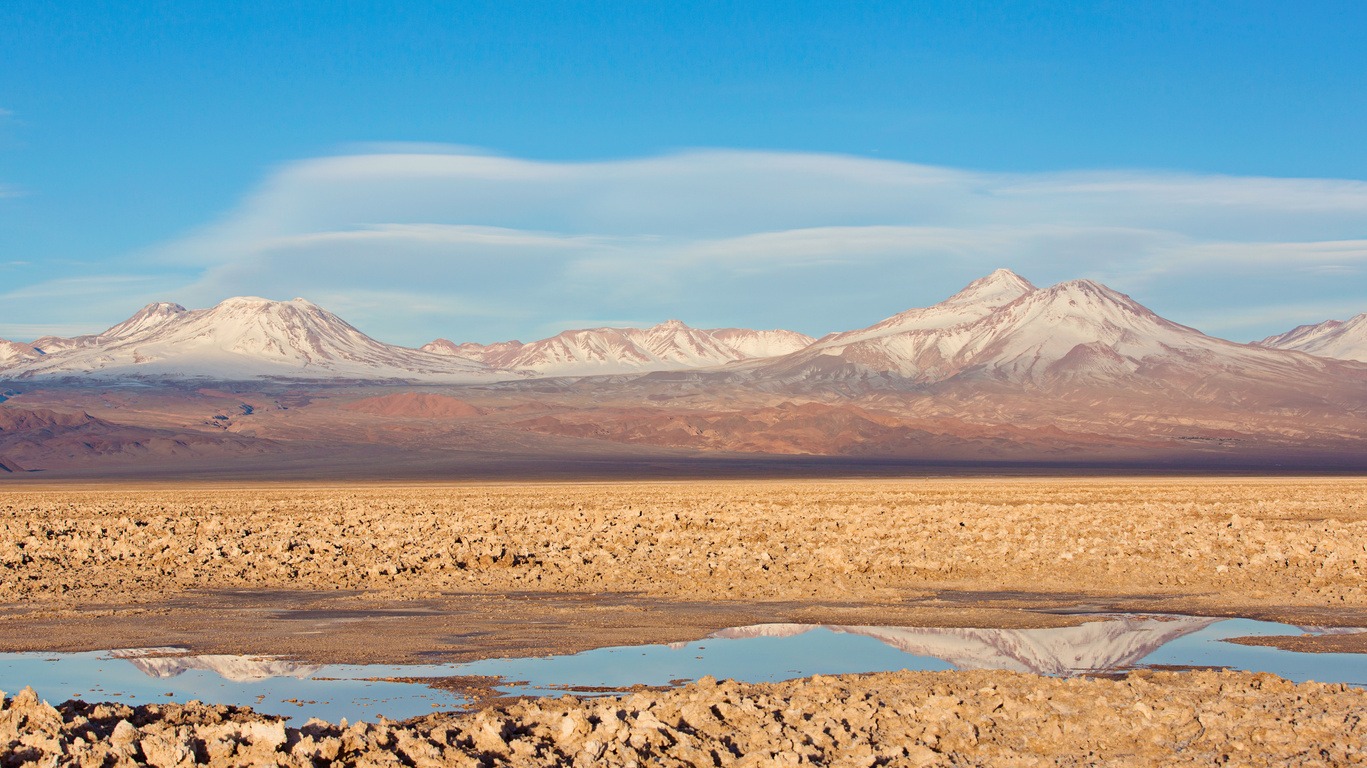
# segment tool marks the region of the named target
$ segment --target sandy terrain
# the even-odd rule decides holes
[[[1080,619],[1023,609],[1084,607],[1249,616],[1320,626],[1367,626],[1367,479],[1093,479],[808,481],[420,486],[160,486],[24,487],[0,492],[0,650],[81,650],[175,644],[199,653],[283,654],[313,661],[407,661],[437,650],[452,659],[579,650],[603,645],[696,639],[718,628],[765,622],[1003,627],[1062,626]],[[1185,675],[1076,683],[999,672],[888,676],[652,693],[616,705],[629,720],[662,721],[678,750],[825,755],[884,754],[910,764],[965,755],[957,764],[1005,764],[1011,749],[1071,757],[1084,764],[1116,759],[1210,762],[1227,753],[1237,762],[1345,764],[1350,745],[1361,743],[1362,692],[1237,676]],[[492,729],[514,739],[500,748],[514,764],[566,763],[589,744],[555,738],[567,710],[598,711],[594,703],[515,704]],[[425,755],[497,753],[481,721],[451,718],[347,736],[333,728],[351,757],[408,743]],[[96,751],[155,735],[167,744],[191,744],[195,728],[220,729],[216,714],[165,707],[159,713],[104,715]],[[872,709],[876,721],[847,719],[851,734],[823,743],[796,713],[825,718],[834,706]],[[744,718],[680,731],[689,696],[745,709]],[[597,738],[600,759],[657,756],[657,737]],[[1358,636],[1330,640],[1334,650],[1367,650]],[[993,684],[1011,707],[985,710]],[[132,718],[140,730],[109,736],[121,718]],[[965,701],[946,710],[931,695]],[[274,747],[293,750],[295,736],[281,737]],[[940,742],[916,735],[934,726]]]

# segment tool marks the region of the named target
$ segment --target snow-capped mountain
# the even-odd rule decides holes
[[[914,308],[898,314],[864,329],[830,335],[820,340],[818,348],[841,348],[856,343],[889,336],[920,331],[932,331],[954,327],[978,320],[1023,296],[1037,290],[1033,284],[1008,269],[998,269],[989,275],[972,282],[962,290],[944,301],[927,308]]]
[[[494,367],[500,367],[500,361],[514,355],[525,344],[516,340],[483,345],[472,342],[457,344],[446,339],[437,339],[420,347],[422,351],[461,358],[485,364]]]
[[[1090,280],[1072,280],[1040,290],[1008,270],[998,270],[943,302],[927,308],[910,310],[864,329],[829,336],[796,353],[746,366],[757,375],[785,378],[853,378],[891,375],[918,383],[935,383],[951,379],[1001,382],[1018,385],[1113,384],[1142,379],[1153,381],[1196,381],[1219,373],[1286,383],[1322,372],[1326,365],[1309,357],[1217,339],[1160,317],[1127,296]]]
[[[227,299],[213,308],[191,311],[174,304],[154,304],[101,334],[69,340],[44,340],[46,355],[4,368],[5,376],[18,377],[82,375],[107,376],[176,376],[246,379],[267,377],[476,381],[495,377],[486,366],[456,358],[385,344],[370,338],[335,315],[306,300],[274,301],[251,296]]]
[[[813,339],[802,334],[785,330],[695,329],[676,319],[648,328],[602,328],[566,331],[553,337],[526,344],[516,341],[504,342],[485,346],[471,343],[457,344],[441,338],[424,346],[424,350],[480,362],[498,369],[532,371],[544,375],[591,375],[633,373],[711,367],[741,360],[785,354],[807,346]]]
[[[815,341],[812,337],[793,331],[780,329],[770,330],[755,330],[735,328],[723,328],[704,331],[715,339],[736,351],[740,355],[737,359],[772,357],[791,353],[807,347]]]
[[[729,376],[771,389],[839,382],[893,381],[920,387],[948,382],[1003,385],[1024,390],[1101,387],[1116,391],[1176,392],[1211,402],[1231,402],[1230,393],[1249,393],[1278,408],[1311,406],[1316,401],[1358,400],[1366,390],[1363,363],[1315,356],[1274,346],[1299,346],[1323,356],[1332,340],[1336,354],[1349,358],[1348,343],[1367,334],[1367,316],[1275,337],[1261,346],[1232,343],[1164,319],[1126,296],[1090,280],[1073,280],[1042,289],[1004,268],[978,280],[938,305],[905,311],[866,328],[829,335],[818,340],[788,330],[695,329],[675,319],[649,328],[600,328],[568,331],[533,343],[456,344],[441,338],[417,350],[383,343],[369,337],[331,313],[303,299],[276,301],[247,297],[229,299],[210,309],[190,310],[173,303],[153,303],[103,333],[72,338],[45,337],[30,344],[0,341],[0,372],[9,379],[42,376],[183,376],[225,379],[283,378],[404,380],[458,383],[541,376],[590,376],[723,368]]]
[[[732,639],[795,636],[821,627],[835,632],[869,636],[909,654],[938,658],[960,669],[997,669],[1053,675],[1071,675],[1122,670],[1133,667],[1166,643],[1207,627],[1220,619],[1199,617],[1128,616],[1089,622],[1071,627],[1033,629],[931,628],[786,624],[755,625],[718,631],[709,637]]]
[[[69,338],[53,336],[44,336],[34,341],[31,345],[44,354],[53,354],[75,349],[95,347],[111,343],[123,339],[137,336],[187,312],[186,308],[178,304],[167,302],[156,302],[145,306],[126,320],[99,334],[85,335]]]
[[[1317,324],[1302,325],[1285,333],[1268,337],[1256,344],[1267,347],[1294,350],[1325,357],[1367,362],[1367,312],[1344,321],[1330,320]]]

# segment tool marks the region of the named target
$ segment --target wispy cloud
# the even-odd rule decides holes
[[[1259,325],[1266,325],[1284,331],[1306,323],[1305,318],[1317,318],[1311,322],[1322,322],[1329,319],[1345,319],[1367,311],[1367,306],[1354,302],[1311,302],[1305,303],[1270,304],[1248,309],[1226,308],[1195,315],[1206,331],[1217,333]]]
[[[94,329],[85,323],[18,323],[0,322],[0,339],[25,341],[26,342],[49,335],[67,337],[97,332],[105,327]]]
[[[1367,287],[1341,277],[1367,261],[1367,183],[1357,180],[1256,178],[1133,171],[1001,174],[837,155],[714,150],[601,162],[549,162],[499,156],[456,147],[370,144],[350,154],[304,160],[280,167],[215,223],[137,255],[140,269],[196,273],[176,290],[181,302],[203,306],[230,295],[307,296],[342,311],[365,331],[413,345],[437,335],[485,341],[531,335],[566,317],[642,318],[644,323],[674,316],[702,325],[788,326],[814,334],[863,325],[912,306],[932,303],[993,268],[1007,265],[1041,284],[1084,275],[1103,279],[1182,322],[1200,325],[1201,318],[1228,317],[1222,328],[1252,338],[1280,319],[1308,321],[1332,307],[1367,303]],[[59,296],[70,286],[39,288]],[[1306,315],[1285,317],[1296,306]]]
[[[106,295],[113,291],[122,292],[156,284],[160,278],[147,276],[107,274],[81,277],[57,279],[11,289],[0,293],[0,300],[9,301],[17,301],[27,299],[64,299]]]
[[[45,280],[0,290],[0,337],[26,342],[43,335],[76,335],[101,332],[146,304],[158,300],[173,300],[185,282],[173,276],[155,275],[102,274]]]

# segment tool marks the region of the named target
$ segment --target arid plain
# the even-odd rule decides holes
[[[962,627],[1042,627],[1080,624],[1076,610],[1244,616],[1307,626],[1367,627],[1367,481],[1359,478],[1091,478],[702,481],[435,485],[31,484],[0,491],[0,651],[51,651],[177,645],[198,653],[277,655],[317,662],[404,662],[572,652],[603,646],[695,640],[723,627],[764,623]],[[0,714],[0,747],[13,761],[57,756],[73,765],[132,759],[154,763],[409,764],[894,764],[1352,764],[1363,760],[1365,693],[1342,685],[1292,684],[1251,672],[1139,672],[1123,678],[1062,680],[1036,675],[987,671],[882,674],[764,684],[702,683],[616,698],[492,703],[477,713],[436,715],[403,724],[286,727],[230,708],[171,704],[130,708],[65,705],[57,711],[18,696]],[[1367,651],[1360,634],[1278,639],[1277,643],[1307,651]]]

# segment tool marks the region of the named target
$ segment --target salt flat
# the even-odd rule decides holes
[[[319,662],[405,661],[569,652],[607,645],[694,640],[722,627],[769,622],[985,627],[1067,626],[1082,617],[1038,609],[1134,610],[1264,618],[1315,626],[1367,626],[1367,479],[1210,477],[842,480],[477,484],[29,486],[0,492],[0,650],[90,650],[175,644],[200,653],[272,654]],[[1101,735],[1118,714],[1064,702],[1113,695],[1152,708],[1175,697],[1191,704],[1180,715],[1144,718],[1159,756],[1215,732],[1199,712],[1223,712],[1226,742],[1288,715],[1286,707],[1310,690],[1252,675],[1158,675],[1081,690],[1048,678],[994,673],[951,672],[841,680],[841,705],[932,693],[959,701],[946,717],[977,723],[997,710],[969,713],[985,686],[998,685],[1037,709],[1047,699],[1063,733],[1094,734],[1075,743],[1037,723],[983,732],[1046,756],[1080,748],[1131,749]],[[822,683],[727,687],[723,703],[762,711],[731,726],[772,730],[765,708],[791,705],[814,718],[831,706],[810,698]],[[629,730],[662,701],[711,700],[716,689],[642,693],[614,704],[634,725],[598,740],[599,759],[626,743],[639,760],[667,753],[647,735],[639,746]],[[492,715],[515,730],[594,716],[594,702]],[[1361,708],[1355,688],[1314,687],[1311,720]],[[513,764],[555,764],[590,748],[581,733],[569,757],[540,746],[527,752],[508,735],[504,756]],[[463,715],[446,723],[456,735],[432,748],[492,752],[477,736],[484,723]],[[907,747],[898,760],[935,759],[908,747],[939,742],[900,740],[855,724],[851,744]],[[1362,652],[1360,635],[1306,640],[1306,649]],[[1339,720],[1341,740],[1318,741],[1336,749],[1361,741],[1361,722]],[[690,731],[698,749],[714,749],[726,729],[715,724]],[[896,713],[924,731],[931,716],[923,706]],[[1220,691],[1238,689],[1253,705],[1229,710]],[[821,749],[826,758],[850,753],[838,738]],[[1295,738],[1268,754],[1295,759]],[[989,765],[1006,755],[985,748],[974,759]],[[353,757],[383,747],[360,739]],[[894,716],[879,705],[870,724]],[[787,744],[758,740],[757,751]]]

